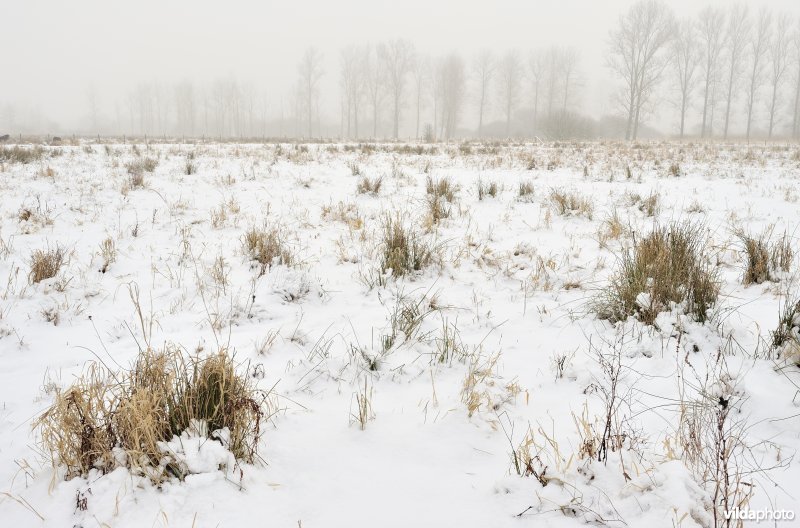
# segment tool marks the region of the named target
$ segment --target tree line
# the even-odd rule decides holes
[[[588,80],[577,47],[555,45],[527,51],[515,49],[499,52],[484,48],[469,55],[457,52],[438,55],[423,53],[408,39],[395,39],[375,44],[353,44],[325,55],[311,46],[300,55],[292,88],[280,95],[268,94],[256,84],[224,79],[202,83],[140,83],[103,112],[96,89],[87,88],[85,130],[97,133],[239,137],[335,137],[347,139],[417,138],[430,140],[479,137],[575,138],[620,137],[633,140],[661,133],[668,136],[711,138],[800,137],[800,17],[740,3],[704,7],[695,16],[679,18],[664,0],[639,0],[619,16],[605,43],[605,71],[614,83],[614,94],[600,117],[589,117],[581,104]],[[13,122],[14,107],[0,112]]]

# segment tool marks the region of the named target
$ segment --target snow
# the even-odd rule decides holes
[[[634,526],[710,526],[710,490],[668,447],[678,423],[677,398],[708,378],[709,395],[737,399],[731,415],[747,424],[747,467],[765,469],[746,476],[757,486],[749,507],[800,510],[798,463],[792,458],[800,444],[798,368],[755,353],[775,328],[787,289],[796,291],[797,265],[777,283],[741,285],[744,258],[733,232],[737,226],[756,233],[774,224],[776,233],[788,232],[798,250],[800,175],[797,147],[662,143],[635,147],[612,143],[487,146],[467,155],[456,145],[439,145],[434,152],[399,152],[391,144],[366,155],[355,145],[308,145],[307,153],[291,144],[139,144],[142,155],[160,160],[142,188],[125,189],[126,163],[136,158],[130,144],[46,147],[49,156],[36,164],[0,164],[0,518],[6,526],[398,526],[579,526],[590,522]],[[239,464],[225,447],[225,431],[209,432],[203,423],[162,445],[165,456],[182,463],[189,475],[157,485],[124,469],[67,481],[44,460],[32,422],[90,361],[129,365],[146,338],[156,348],[168,342],[210,354],[225,345],[256,369],[259,389],[272,390],[277,412],[264,425],[258,464]],[[704,325],[690,320],[678,306],[648,327],[632,318],[616,325],[596,319],[590,304],[615,268],[626,239],[598,243],[603,221],[614,209],[638,237],[659,222],[688,218],[709,228],[709,254],[721,273],[723,294],[715,321]],[[452,216],[424,235],[444,248],[441,262],[417,274],[370,288],[364,279],[375,269],[381,218],[393,210],[406,212],[406,222],[424,232],[426,167],[434,177],[451,177],[460,187]],[[622,416],[639,438],[603,462],[580,456],[581,422],[598,426],[603,410],[604,373],[595,356],[620,348]],[[299,264],[273,267],[261,278],[242,251],[241,237],[248,227],[266,224],[280,227]],[[381,357],[381,341],[399,299],[432,301],[439,309],[424,319],[416,338],[399,337],[387,355]],[[69,260],[57,277],[31,285],[27,278],[30,252],[59,244],[69,250]],[[530,433],[548,482],[515,474],[510,454]],[[556,215],[547,196],[556,187],[592,198],[593,216]],[[468,357],[434,361],[444,326],[454,327]],[[363,229],[331,218],[322,211],[341,202],[357,207]],[[369,177],[384,176],[379,195],[357,194],[353,162]],[[659,194],[660,212],[650,219],[625,196]],[[119,254],[106,273],[101,273],[100,242],[113,237]],[[367,386],[372,410],[363,430],[357,420],[357,397]],[[498,197],[477,200],[477,180],[502,184]],[[220,255],[228,278],[224,286],[213,280],[211,270]],[[534,196],[517,199],[518,182],[533,182]],[[195,151],[197,174],[185,175],[186,155]],[[529,155],[538,159],[555,169],[526,170]],[[211,211],[227,207],[225,221],[212,228]],[[131,301],[136,290],[144,312],[144,329]],[[376,371],[368,370],[361,356],[380,357]],[[681,177],[668,174],[673,159],[681,163]],[[557,356],[566,356],[562,377],[554,366]],[[636,303],[651,306],[643,291]],[[20,221],[22,207],[34,213]]]

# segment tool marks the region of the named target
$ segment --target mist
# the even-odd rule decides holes
[[[491,4],[407,1],[274,2],[143,1],[131,5],[94,1],[5,2],[0,19],[0,43],[4,52],[0,91],[0,134],[173,135],[244,137],[458,138],[477,137],[622,137],[626,112],[618,100],[622,79],[612,66],[611,36],[633,1],[495,2]],[[769,10],[772,22],[757,72],[758,87],[748,91],[753,61],[749,36],[743,45],[730,104],[726,102],[726,58],[730,53],[728,39],[722,33],[714,71],[705,77],[707,48],[695,34],[696,67],[683,113],[677,72],[670,58],[653,89],[638,137],[670,136],[685,135],[710,137],[720,135],[723,107],[730,106],[725,136],[797,136],[796,88],[800,74],[796,34],[800,33],[800,5],[793,0],[747,1],[748,25],[756,27],[760,8]],[[345,94],[343,71],[345,51],[359,49],[385,68],[385,52],[391,42],[407,44],[410,64],[402,73],[400,96],[393,98],[391,85],[382,74],[376,97],[370,99],[362,88],[352,96]],[[689,19],[697,33],[703,8],[719,9],[723,28],[733,3],[722,1],[693,2],[682,0],[667,4],[676,22]],[[769,49],[784,19],[786,63],[772,94]],[[302,97],[303,61],[313,49],[314,56],[312,92]],[[491,73],[482,91],[477,66],[480,55],[491,56]],[[519,64],[504,63],[518,77],[503,85],[501,71],[505,59]],[[535,87],[534,55],[542,60],[542,85]],[[548,67],[563,70],[567,56],[570,69],[547,83]],[[441,75],[449,60],[449,82]],[[353,115],[353,104],[360,106],[358,118]]]

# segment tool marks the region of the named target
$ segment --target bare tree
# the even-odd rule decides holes
[[[775,121],[775,115],[781,83],[788,67],[791,42],[789,26],[790,22],[788,17],[785,14],[778,17],[773,37],[770,43],[768,52],[771,66],[770,78],[772,91],[769,112],[769,118],[768,137],[772,138]]]
[[[482,137],[483,121],[484,113],[488,98],[491,80],[495,72],[495,60],[494,55],[491,50],[484,49],[475,56],[473,62],[473,73],[475,78],[476,92],[475,94],[478,105],[478,136]]]
[[[464,97],[465,72],[464,61],[459,55],[452,53],[439,62],[438,74],[440,81],[442,116],[442,126],[445,139],[449,139],[454,136],[458,122]]]
[[[610,34],[610,51],[609,66],[625,81],[620,96],[620,102],[623,109],[627,114],[626,139],[637,139],[639,125],[644,116],[644,111],[654,95],[655,89],[665,68],[669,64],[668,56],[664,53],[673,33],[674,17],[668,6],[659,0],[638,0],[619,20],[619,26]]]
[[[518,53],[514,49],[505,54],[499,64],[498,73],[498,99],[504,111],[506,121],[505,134],[508,137],[510,133],[511,118],[518,102],[521,78],[521,65]]]
[[[793,126],[793,137],[800,138],[800,20],[799,18],[793,34],[793,41],[795,54],[794,59],[796,68],[795,73],[795,81],[796,85],[795,90],[794,113]]]
[[[530,53],[528,57],[528,73],[532,87],[533,124],[534,132],[538,125],[538,121],[540,97],[540,91],[543,79],[546,73],[547,67],[545,56],[539,49]]]
[[[341,68],[341,88],[343,95],[343,113],[346,123],[346,137],[350,138],[354,137],[358,138],[358,110],[361,97],[363,84],[361,76],[363,69],[362,61],[363,59],[363,51],[352,45],[343,49],[340,56]]]
[[[680,96],[680,137],[683,138],[685,134],[685,117],[692,93],[693,82],[697,69],[699,56],[698,49],[697,32],[693,21],[686,19],[678,24],[675,37],[672,43],[672,57],[677,79]]]
[[[415,58],[412,69],[414,78],[416,94],[416,114],[415,137],[420,138],[420,127],[421,111],[423,100],[423,96],[425,89],[425,84],[429,76],[430,65],[430,61],[429,57],[425,57],[418,55]]]
[[[703,71],[704,87],[703,112],[701,132],[701,137],[706,137],[710,135],[709,129],[713,126],[709,122],[709,113],[718,76],[719,59],[724,43],[724,32],[725,12],[718,8],[706,7],[700,13],[698,21],[698,28],[703,51]]]
[[[562,92],[562,115],[566,115],[571,95],[575,95],[578,73],[578,66],[580,54],[576,48],[569,46],[558,50],[558,61],[559,71],[561,78]]]
[[[92,130],[94,133],[98,133],[98,98],[97,91],[94,84],[89,84],[86,89],[86,96],[89,114],[92,125]]]
[[[399,138],[399,127],[403,93],[407,76],[411,70],[414,57],[414,47],[408,40],[396,39],[379,46],[378,50],[385,69],[387,86],[393,101],[393,138]]]
[[[384,73],[377,55],[373,51],[371,47],[366,47],[364,51],[363,61],[365,78],[366,82],[365,84],[372,111],[373,131],[372,135],[373,139],[377,137],[380,105],[383,94],[382,88]]]
[[[312,47],[308,47],[304,53],[298,66],[298,89],[300,98],[304,104],[303,110],[307,119],[307,132],[309,137],[312,136],[315,113],[318,109],[319,87],[319,83],[323,74],[322,65],[322,56],[320,52]]]
[[[750,139],[753,114],[757,96],[762,80],[763,59],[768,47],[769,39],[769,35],[771,28],[771,14],[766,8],[762,8],[759,13],[756,23],[754,33],[749,43],[751,66],[751,72],[747,97],[747,109],[746,138]]]
[[[742,57],[749,34],[750,27],[747,7],[741,4],[734,4],[730,9],[727,16],[726,33],[725,38],[728,62],[727,79],[727,93],[723,135],[727,139],[729,130],[730,114],[734,93],[734,85],[740,73],[740,66]]]

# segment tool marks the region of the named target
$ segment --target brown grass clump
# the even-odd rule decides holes
[[[458,190],[457,186],[450,178],[446,177],[435,179],[429,175],[426,180],[426,193],[431,196],[437,198],[441,198],[452,204],[455,200],[455,196]]]
[[[424,241],[421,235],[409,227],[405,227],[399,217],[386,216],[382,229],[380,268],[381,275],[385,275],[390,269],[393,277],[400,277],[413,272],[421,270],[433,263],[435,255],[435,249],[428,243]]]
[[[787,299],[781,312],[778,325],[775,330],[771,332],[771,347],[783,357],[792,361],[800,365],[800,298],[796,297],[793,299]]]
[[[576,193],[570,193],[557,189],[552,189],[550,196],[550,201],[554,208],[556,213],[562,216],[573,215],[581,215],[591,220],[593,217],[593,204],[591,200]]]
[[[382,177],[369,178],[368,176],[364,176],[359,179],[357,185],[356,190],[358,194],[368,194],[366,193],[378,195],[382,185]]]
[[[793,260],[794,254],[789,238],[786,233],[777,241],[773,243],[771,233],[773,229],[769,228],[759,235],[751,235],[741,230],[736,232],[746,256],[746,265],[742,280],[743,284],[760,284],[766,281],[776,281],[778,272],[784,272],[789,271]]]
[[[674,223],[668,226],[656,228],[646,237],[637,242],[632,251],[627,251],[623,254],[618,271],[612,276],[610,284],[601,295],[595,308],[600,318],[616,322],[633,315],[646,324],[653,324],[658,314],[671,309],[674,304],[684,304],[685,313],[693,315],[699,322],[705,322],[710,316],[710,310],[718,298],[720,286],[717,272],[704,256],[703,232],[699,227],[686,223]]]
[[[56,248],[44,250],[35,250],[30,257],[30,267],[29,278],[30,282],[34,284],[50,278],[55,277],[66,260],[66,252],[62,247],[58,246]]]
[[[162,351],[145,350],[129,370],[114,371],[95,363],[68,389],[57,394],[53,403],[33,424],[41,435],[41,442],[54,467],[65,467],[67,479],[86,475],[93,469],[107,472],[119,467],[126,467],[157,482],[173,477],[184,478],[188,468],[163,445],[188,430],[205,434],[209,441],[220,441],[237,460],[250,463],[254,461],[261,432],[260,423],[267,409],[266,394],[254,388],[248,372],[238,372],[232,356],[224,348],[214,355],[203,358],[186,354],[177,347],[168,346]]]
[[[5,162],[27,164],[41,159],[44,155],[44,149],[38,146],[30,148],[21,147],[16,145],[9,147],[0,147],[0,161]]]
[[[273,265],[291,265],[294,260],[293,256],[284,242],[280,231],[276,228],[265,228],[252,227],[245,233],[243,241],[245,252],[251,260],[258,262],[260,265],[260,275],[263,275]]]

